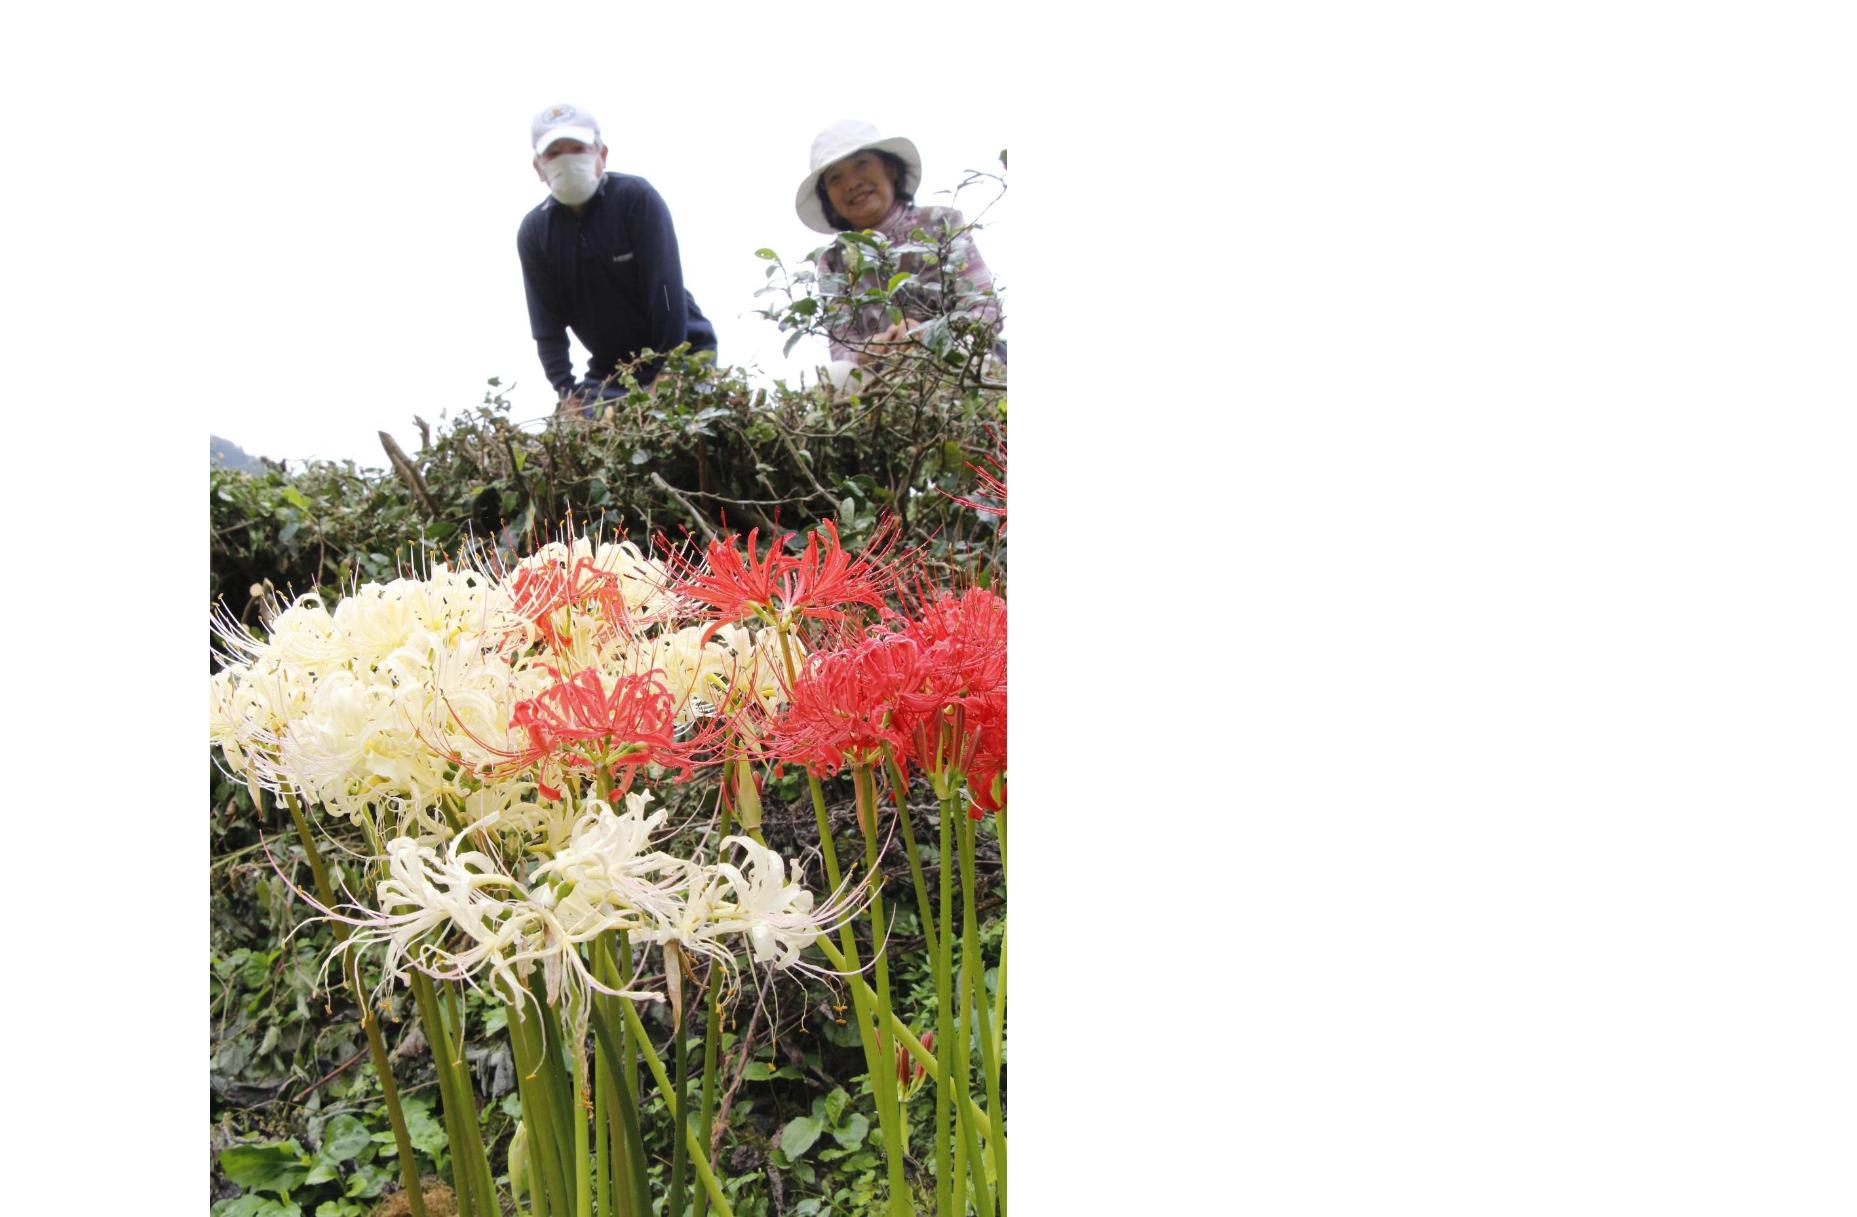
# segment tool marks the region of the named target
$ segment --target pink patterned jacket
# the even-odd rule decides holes
[[[907,243],[913,230],[922,229],[931,244],[939,240],[943,232],[958,232],[967,225],[959,210],[939,206],[917,207],[898,202],[874,229],[894,245]],[[992,277],[968,233],[955,236],[949,256],[970,311],[991,321],[1000,319],[997,297],[974,295],[992,290]],[[888,328],[891,323],[883,304],[871,303],[859,307],[847,323],[834,328],[829,335],[830,354],[835,361],[856,359],[855,345]],[[931,296],[906,288],[896,298],[909,322],[925,321],[940,312]],[[904,253],[896,258],[897,270],[915,274],[919,280],[940,285],[942,268],[925,266],[922,253]],[[820,271],[841,276],[847,275],[843,246],[835,241],[819,259]],[[857,283],[848,283],[846,290],[854,294],[881,288],[876,270],[867,269]]]

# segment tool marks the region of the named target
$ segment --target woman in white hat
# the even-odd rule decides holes
[[[799,217],[810,228],[823,233],[869,230],[880,233],[893,244],[906,243],[914,230],[921,229],[934,241],[967,227],[963,216],[951,207],[916,207],[913,195],[921,180],[921,158],[912,140],[885,136],[870,123],[846,119],[823,130],[811,144],[810,171],[800,184],[795,200]],[[941,268],[924,265],[922,254],[908,253],[897,256],[897,270],[916,275],[917,287],[897,293],[905,321],[892,324],[884,304],[866,303],[828,333],[833,360],[863,363],[877,354],[876,347],[906,341],[912,328],[955,305],[942,290]],[[1000,316],[990,274],[968,234],[955,236],[947,263],[956,273],[960,287],[958,298],[971,315],[991,322]],[[820,257],[820,271],[835,275],[847,274],[843,247],[835,243]],[[864,280],[846,287],[856,293],[882,286],[870,270]]]

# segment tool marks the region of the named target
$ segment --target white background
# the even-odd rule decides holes
[[[386,263],[354,285],[314,237],[266,223],[280,191],[416,217],[420,165],[358,144],[350,129],[393,75],[414,82],[403,121],[430,126],[432,176],[495,163],[492,249],[507,252],[519,208],[522,105],[501,102],[505,77],[538,106],[598,64],[671,125],[691,98],[735,88],[734,46],[766,55],[756,103],[707,124],[708,156],[727,162],[777,148],[778,174],[739,174],[741,233],[714,232],[720,251],[771,244],[810,132],[845,112],[919,122],[902,101],[943,96],[976,154],[1013,147],[1014,551],[1013,1194],[1022,1213],[1847,1214],[1857,1205],[1853,832],[1853,224],[1851,31],[1834,5],[1573,4],[1539,8],[1309,4],[1209,19],[1166,5],[1092,21],[994,5],[985,12],[708,9],[683,43],[607,9],[549,8],[542,34],[505,10],[423,7],[417,34],[370,7],[317,6],[292,29],[254,10],[88,18],[7,38],[38,70],[8,77],[15,384],[14,763],[11,1005],[21,1211],[86,1211],[98,1188],[154,1211],[198,1212],[206,1179],[206,835],[200,821],[201,444],[249,352],[245,313],[289,314],[297,293],[336,291],[295,352],[303,381],[382,405],[378,383],[323,377],[334,350],[387,340],[411,310]],[[462,319],[517,307],[514,259],[419,305]],[[619,158],[665,186],[681,227],[702,203],[707,166],[644,150]],[[468,379],[522,358],[403,341],[395,360]],[[199,282],[244,285],[211,314],[185,307]]]
[[[205,391],[208,428],[257,455],[384,462],[379,429],[416,451],[415,413],[428,420],[480,404],[490,376],[504,382],[517,420],[548,415],[555,406],[530,334],[514,237],[521,217],[547,195],[531,168],[530,119],[562,99],[594,112],[610,149],[607,168],[646,177],[667,201],[678,234],[686,285],[719,333],[721,359],[792,381],[828,358],[823,342],[809,340],[784,357],[785,336],[764,318],[765,246],[793,265],[828,239],[801,224],[792,203],[816,132],[841,117],[860,117],[915,140],[925,165],[917,202],[945,204],[970,169],[997,174],[1009,133],[983,88],[942,89],[820,88],[809,72],[818,35],[770,8],[714,28],[641,22],[617,5],[585,10],[585,37],[565,38],[560,23],[472,22],[426,6],[379,6],[363,28],[312,16],[253,27],[238,60],[196,85],[208,160],[180,178],[194,186],[155,208],[205,241],[163,290],[164,310],[203,321],[204,348],[188,379]],[[1012,273],[1007,203],[1001,198],[976,240],[1005,291]],[[956,204],[973,213],[1001,194],[988,183],[962,192]],[[587,354],[574,342],[575,371],[585,372]]]

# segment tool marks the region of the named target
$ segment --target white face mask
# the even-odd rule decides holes
[[[598,153],[584,153],[559,156],[543,164],[542,169],[554,198],[565,205],[578,206],[588,201],[600,185],[601,174],[597,166]]]

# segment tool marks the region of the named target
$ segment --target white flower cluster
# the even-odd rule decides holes
[[[621,813],[599,800],[587,801],[563,849],[521,875],[477,841],[477,825],[442,845],[401,837],[388,844],[388,877],[377,885],[375,907],[341,916],[357,927],[350,941],[361,947],[383,945],[383,974],[403,979],[408,968],[474,984],[487,980],[504,1001],[518,1002],[524,977],[539,966],[550,1005],[568,993],[571,1002],[590,989],[633,998],[658,999],[655,993],[610,988],[596,980],[578,948],[611,931],[624,931],[634,944],[674,945],[733,969],[736,939],[744,939],[754,960],[783,968],[798,963],[800,952],[836,921],[854,911],[852,896],[815,909],[813,896],[776,853],[747,838],[729,837],[723,847],[740,851],[741,864],[702,865],[649,847],[666,814],[646,811],[650,794],[633,793]]]
[[[514,702],[538,689],[545,672],[525,673],[496,650],[497,620],[508,599],[502,588],[481,573],[439,567],[427,579],[364,585],[330,611],[316,595],[303,596],[274,619],[264,641],[224,621],[217,624],[229,661],[212,678],[211,739],[221,745],[229,768],[273,790],[288,790],[358,823],[370,807],[395,811],[416,820],[448,795],[460,801],[486,793],[461,783],[455,758],[476,759],[506,742]],[[521,794],[514,784],[499,793],[506,801]]]
[[[215,621],[226,662],[211,680],[210,737],[232,772],[273,791],[288,791],[360,825],[370,811],[387,813],[392,823],[442,838],[449,835],[439,808],[450,803],[468,820],[497,810],[560,827],[560,810],[537,807],[531,774],[485,777],[528,742],[510,723],[517,703],[542,693],[563,674],[593,669],[609,680],[655,672],[671,696],[677,728],[754,703],[772,712],[784,699],[776,641],[737,626],[677,625],[663,570],[629,543],[595,543],[584,538],[545,545],[501,578],[437,566],[428,577],[364,585],[329,610],[318,596],[306,594],[274,618],[263,640],[224,618]]]
[[[211,737],[229,769],[251,783],[347,818],[383,842],[371,909],[360,902],[327,912],[357,927],[351,943],[384,948],[383,984],[413,967],[439,977],[488,984],[512,1001],[538,966],[549,1002],[598,988],[582,948],[612,930],[733,970],[738,949],[762,965],[787,968],[856,894],[820,907],[780,855],[743,836],[721,842],[723,860],[703,865],[652,848],[665,813],[646,813],[647,795],[629,794],[620,813],[577,780],[563,784],[559,758],[538,759],[516,708],[579,673],[596,672],[603,687],[651,672],[671,696],[673,730],[695,730],[701,720],[754,707],[773,713],[784,699],[782,656],[772,633],[690,620],[666,589],[666,572],[629,544],[582,540],[547,545],[503,574],[436,566],[427,577],[361,586],[330,608],[316,595],[302,596],[273,618],[262,638],[224,617],[215,618],[222,668],[211,679]]]

